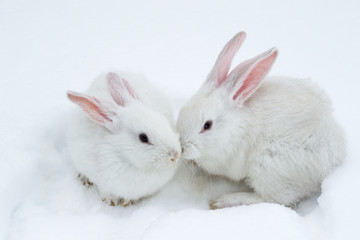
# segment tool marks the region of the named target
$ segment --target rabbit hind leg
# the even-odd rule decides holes
[[[265,202],[263,198],[261,196],[254,192],[240,192],[236,193],[226,194],[216,199],[210,201],[209,204],[210,208],[214,210],[224,208],[237,206],[244,205],[248,205]]]

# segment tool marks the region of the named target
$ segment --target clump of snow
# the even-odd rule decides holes
[[[210,2],[206,1],[148,1],[127,3],[119,1],[31,1],[16,0],[0,2],[0,102],[0,239],[189,239],[351,239],[360,239],[358,224],[360,193],[360,166],[358,146],[360,132],[359,85],[356,70],[358,66],[360,32],[359,1],[333,1],[323,4],[311,1],[292,2],[274,1],[241,2],[237,1]],[[109,206],[102,203],[95,189],[82,187],[70,165],[64,136],[68,115],[75,107],[65,97],[66,90],[84,91],[99,72],[117,70],[141,72],[167,93],[176,113],[185,102],[201,85],[225,42],[240,30],[247,31],[248,37],[234,61],[239,62],[274,46],[280,49],[279,56],[270,74],[312,78],[327,91],[333,101],[336,115],[347,132],[348,155],[343,164],[324,180],[322,194],[304,202],[295,210],[275,204],[260,204],[212,211],[208,210],[207,201],[224,193],[236,191],[244,187],[224,179],[206,176],[197,177],[193,172],[180,172],[159,194],[137,205],[126,208]]]

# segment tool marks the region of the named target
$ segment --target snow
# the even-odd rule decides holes
[[[81,1],[59,0],[49,1],[1,0],[0,5],[0,101],[0,239],[244,239],[360,239],[359,229],[360,175],[358,144],[360,135],[359,82],[355,71],[358,67],[360,32],[359,1],[232,1],[111,1]],[[233,63],[237,63],[275,46],[279,48],[279,56],[270,75],[287,75],[297,77],[310,77],[326,90],[333,100],[336,116],[347,132],[348,154],[344,164],[326,178],[322,187],[322,194],[304,202],[295,210],[274,204],[260,204],[212,211],[208,210],[207,200],[242,187],[224,179],[194,176],[191,172],[184,175],[180,173],[159,194],[137,205],[126,208],[106,206],[93,188],[84,188],[76,178],[76,173],[71,169],[64,139],[67,119],[74,106],[65,97],[66,90],[84,91],[100,72],[119,70],[141,72],[167,93],[176,113],[190,96],[199,88],[224,44],[240,30],[246,31],[248,37]]]

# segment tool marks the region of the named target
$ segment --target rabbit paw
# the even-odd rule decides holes
[[[209,206],[211,210],[221,209],[224,208],[229,207],[225,202],[220,199],[222,198],[217,198],[219,199],[214,199],[209,201]]]
[[[192,165],[197,167],[199,165],[193,160],[189,160],[188,162]]]
[[[257,193],[253,192],[241,192],[237,193],[227,194],[215,199],[210,201],[209,204],[210,209],[214,210],[224,208],[237,206],[244,205],[250,205],[252,204],[264,202],[264,201]]]
[[[93,186],[93,184],[86,176],[79,173],[78,176],[78,178],[82,183],[85,187],[89,187]]]
[[[102,197],[102,201],[105,202],[111,206],[116,206],[121,205],[122,207],[126,207],[134,204],[138,201],[132,200],[125,200],[124,198],[112,196]]]

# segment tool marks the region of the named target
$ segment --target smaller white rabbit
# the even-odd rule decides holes
[[[274,202],[289,206],[320,191],[322,180],[337,166],[341,163],[345,156],[345,145],[344,134],[333,117],[331,104],[328,98],[320,88],[310,81],[299,79],[274,77],[263,81],[275,60],[278,53],[276,49],[272,49],[237,66],[228,74],[232,60],[245,38],[245,33],[241,32],[228,42],[220,54],[213,68],[202,87],[181,110],[177,124],[183,149],[182,157],[189,160],[193,160],[210,174],[225,176],[235,181],[245,180],[254,191],[228,194],[209,202],[212,209],[262,202]]]
[[[96,185],[102,198],[112,205],[120,204],[124,206],[151,195],[160,190],[173,176],[177,167],[181,149],[178,135],[175,130],[170,106],[162,94],[146,81],[138,76],[129,74],[120,76],[114,73],[109,73],[107,77],[103,76],[93,82],[86,95],[69,91],[68,98],[82,109],[75,112],[68,131],[68,145],[71,159],[85,185]]]

